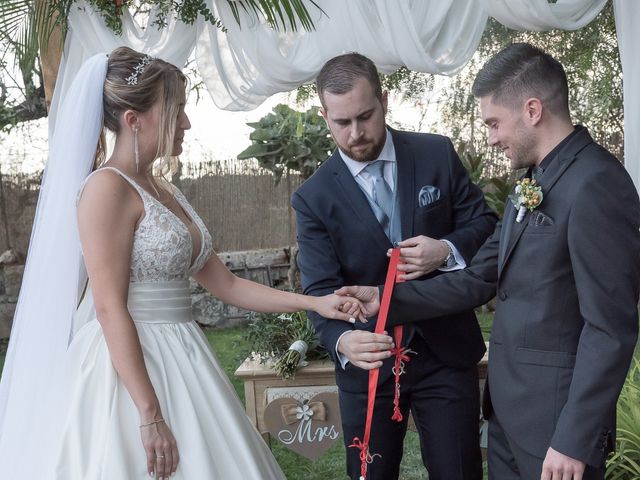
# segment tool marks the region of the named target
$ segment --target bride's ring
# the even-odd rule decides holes
[[[159,459],[163,459],[166,457],[163,455],[157,455],[155,456]]]

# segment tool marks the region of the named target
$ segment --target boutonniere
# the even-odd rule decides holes
[[[541,187],[537,183],[535,179],[524,178],[516,182],[515,193],[509,197],[518,211],[516,219],[516,223],[521,223],[527,210],[532,211],[540,205],[543,199],[543,195]]]

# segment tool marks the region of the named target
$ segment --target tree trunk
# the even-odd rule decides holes
[[[39,44],[40,42],[40,56],[45,92],[47,110],[49,110],[62,55],[64,43],[62,33],[59,27],[55,27],[48,39],[44,38],[43,32],[40,33]],[[49,4],[51,0],[36,0],[36,5]],[[56,22],[57,14],[49,21]]]

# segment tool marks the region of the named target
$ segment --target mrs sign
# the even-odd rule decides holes
[[[264,412],[264,421],[270,435],[280,441],[284,446],[297,453],[312,460],[317,459],[330,448],[342,432],[338,402],[337,392],[323,392],[301,401],[289,396],[277,398],[268,403]]]

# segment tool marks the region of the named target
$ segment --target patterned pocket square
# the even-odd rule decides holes
[[[555,222],[554,222],[553,218],[547,215],[540,211],[537,211],[535,215],[533,220],[534,224],[534,226],[549,226],[554,225]]]
[[[440,198],[440,191],[437,187],[430,185],[425,185],[420,189],[418,197],[419,205],[421,207],[428,205],[436,201]]]

